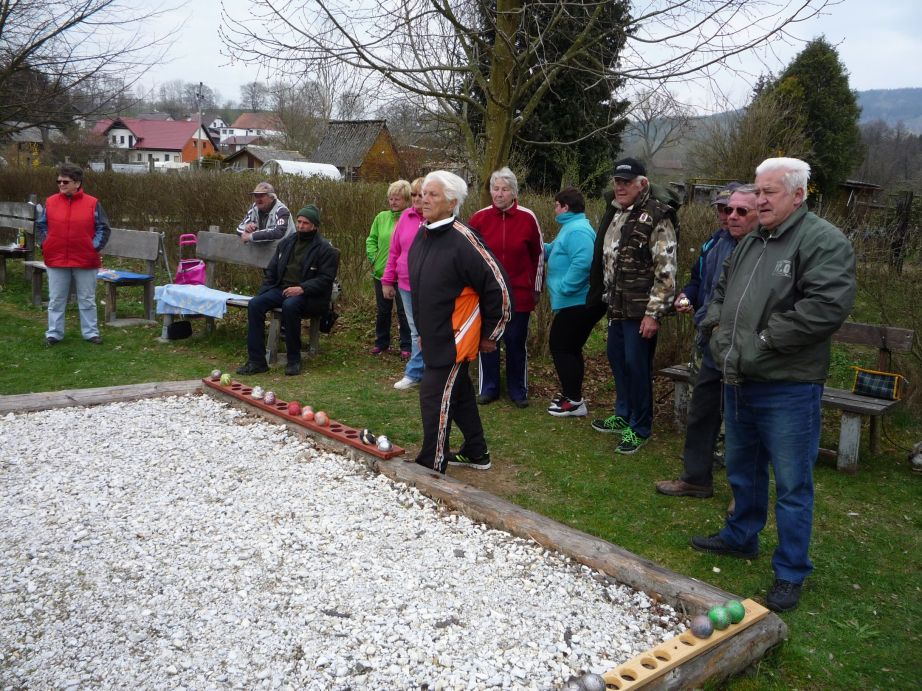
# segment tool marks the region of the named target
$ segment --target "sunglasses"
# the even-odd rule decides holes
[[[59,179],[55,182],[59,185],[63,185],[70,184],[74,182],[73,180],[65,180]]]
[[[732,207],[728,206],[724,208],[727,215],[731,215],[735,212],[738,216],[742,217],[746,217],[750,211],[754,210],[744,207]]]

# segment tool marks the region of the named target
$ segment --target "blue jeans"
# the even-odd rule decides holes
[[[724,415],[726,447],[726,473],[736,502],[735,511],[719,534],[723,540],[743,551],[757,550],[759,533],[766,524],[769,494],[769,464],[774,469],[776,488],[775,516],[778,534],[778,545],[771,561],[776,578],[801,584],[814,569],[808,553],[812,530],[814,498],[813,469],[819,446],[822,385],[809,383],[773,382],[750,382],[736,386],[726,385]]]
[[[71,279],[74,281],[80,320],[81,333],[84,340],[99,336],[97,308],[95,300],[97,275],[97,269],[63,268],[49,268],[47,270],[49,290],[47,338],[63,339],[65,326],[65,310],[69,294]]]
[[[652,432],[653,408],[653,391],[652,387],[653,363],[657,340],[656,336],[650,339],[644,338],[639,334],[640,320],[610,320],[607,337],[607,355],[614,378],[616,390],[615,414],[627,420],[630,427],[639,437],[648,438]]]
[[[424,365],[421,350],[419,344],[419,335],[413,317],[411,291],[402,289],[398,289],[409,329],[411,337],[411,356],[405,367],[405,376],[410,379],[419,382],[422,378],[424,370]]]

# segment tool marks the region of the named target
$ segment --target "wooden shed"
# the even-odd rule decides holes
[[[399,155],[384,120],[370,120],[352,121],[334,120],[329,122],[321,140],[310,159],[314,162],[331,164],[337,167],[346,181],[391,181],[399,178],[401,169]]]

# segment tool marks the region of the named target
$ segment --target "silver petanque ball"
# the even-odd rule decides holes
[[[684,297],[679,300],[679,306],[683,307],[687,307],[691,305],[691,304],[690,300],[686,297]]]
[[[582,683],[582,677],[572,676],[565,682],[563,687],[564,691],[584,691],[584,687]]]
[[[270,405],[274,405],[276,401],[276,394],[272,391],[267,391],[264,396],[264,402]]]
[[[210,377],[211,381],[219,381],[222,375],[222,373],[220,369],[215,369],[211,372]]]
[[[583,688],[586,691],[606,691],[606,682],[602,676],[594,673],[587,673],[582,676],[580,680]]]
[[[378,450],[383,452],[387,452],[391,451],[393,447],[391,442],[386,436],[382,435],[377,437],[376,445]]]
[[[263,388],[259,386],[255,386],[252,390],[251,394],[252,398],[257,399],[262,399],[265,393]]]

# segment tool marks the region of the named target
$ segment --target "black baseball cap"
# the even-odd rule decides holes
[[[632,180],[639,176],[646,176],[646,169],[642,162],[632,157],[626,157],[615,162],[613,177],[619,179]]]

